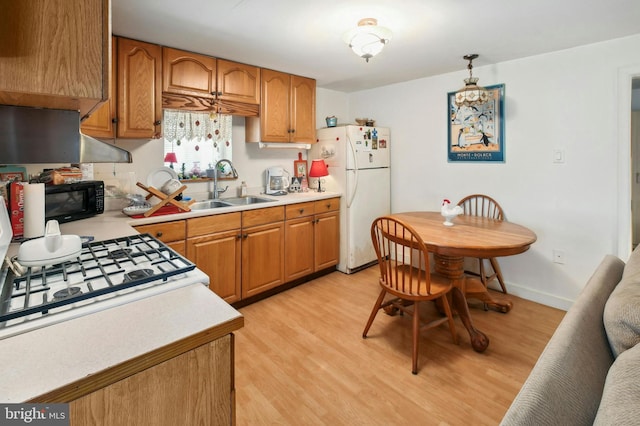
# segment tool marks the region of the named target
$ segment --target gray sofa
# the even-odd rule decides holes
[[[501,425],[623,425],[640,424],[640,344],[640,285],[640,247],[632,253],[626,265],[620,258],[609,255],[605,257],[561,322],[502,420]]]

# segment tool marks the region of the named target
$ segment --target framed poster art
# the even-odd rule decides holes
[[[484,87],[489,93],[489,99],[485,104],[469,106],[456,106],[454,100],[456,92],[449,92],[447,96],[448,100],[448,162],[505,162],[504,104],[505,84]]]

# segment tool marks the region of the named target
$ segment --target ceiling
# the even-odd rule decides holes
[[[114,34],[314,78],[318,87],[345,92],[357,91],[409,80],[456,71],[460,71],[461,79],[467,76],[465,54],[476,53],[480,55],[473,65],[478,67],[640,33],[640,0],[547,0],[525,1],[503,0],[322,0],[112,0],[112,25]],[[389,28],[394,36],[381,54],[366,62],[354,54],[342,40],[343,33],[356,26],[359,19],[369,17],[376,18],[379,25]]]

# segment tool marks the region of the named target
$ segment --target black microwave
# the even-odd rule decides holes
[[[104,212],[104,181],[83,181],[75,183],[55,185],[47,185],[45,188],[45,220],[56,220],[61,223],[87,218]]]

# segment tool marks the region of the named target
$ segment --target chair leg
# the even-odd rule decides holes
[[[413,319],[413,339],[412,362],[412,372],[415,376],[417,373],[418,360],[419,340],[420,321],[419,314],[419,302],[414,302]]]
[[[479,276],[481,281],[485,288],[487,288],[488,284],[487,277],[485,271],[484,258],[480,258],[478,259],[479,263]]]
[[[383,302],[386,292],[386,290],[382,289],[379,296],[378,297],[369,318],[362,335],[363,339],[364,338],[368,337],[366,336]]]
[[[493,269],[504,294],[508,294],[507,293],[506,287],[504,282],[499,264],[496,258],[489,258],[490,262]]]
[[[448,319],[448,323],[449,327],[452,337],[454,343],[458,345],[458,338],[456,330],[452,312],[447,295],[442,297],[442,302],[443,308]]]

